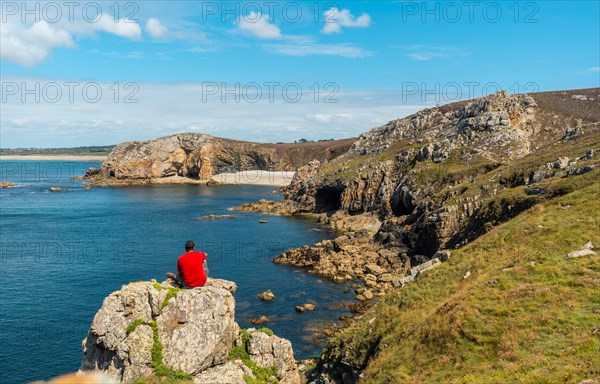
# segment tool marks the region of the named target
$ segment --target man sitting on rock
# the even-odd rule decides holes
[[[206,259],[207,255],[204,253],[199,251],[195,251],[195,244],[193,240],[188,240],[185,245],[186,252],[178,258],[177,266],[178,274],[176,275],[170,272],[167,273],[167,277],[175,280],[175,283],[185,288],[203,287],[207,280],[208,270]]]

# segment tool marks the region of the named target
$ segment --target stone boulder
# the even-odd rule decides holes
[[[224,364],[210,368],[202,372],[193,379],[193,384],[220,384],[224,383],[233,384],[247,384],[243,376],[252,376],[252,371],[239,360],[231,361]]]
[[[189,289],[179,289],[171,285],[169,280],[162,283],[141,281],[129,284],[108,296],[94,318],[87,336],[82,343],[84,356],[80,371],[102,372],[118,382],[126,383],[142,377],[152,378],[165,372],[181,373],[189,375],[194,384],[207,383],[244,383],[244,376],[253,377],[252,370],[239,360],[231,360],[230,356],[233,347],[240,338],[240,329],[235,320],[235,300],[232,294],[237,288],[234,282],[210,278],[204,287]],[[250,343],[248,349],[261,352],[252,355],[252,360],[260,366],[267,363],[269,367],[276,366],[282,383],[296,383],[295,378],[299,378],[290,342],[271,335],[267,339]],[[262,336],[252,336],[253,341]]]
[[[317,176],[319,171],[321,167],[321,162],[315,159],[311,161],[306,165],[299,168],[294,175],[290,184],[288,187],[290,189],[298,188],[301,184],[309,182]]]
[[[278,374],[277,377],[280,383],[291,384],[301,384],[296,362],[293,357],[293,352],[291,343],[287,340],[280,338],[275,335],[271,335],[258,331],[251,331],[247,343],[247,350],[250,357],[258,366],[262,368],[277,367]]]

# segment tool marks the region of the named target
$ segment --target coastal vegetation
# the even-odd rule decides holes
[[[163,290],[167,290],[167,293],[164,300],[163,299],[162,306],[163,308],[167,306],[171,298],[173,298],[177,296],[181,289],[177,287],[166,287],[158,283],[154,283],[153,286],[156,289],[160,291]]]
[[[233,347],[230,353],[229,358],[230,360],[241,359],[244,365],[252,371],[253,376],[248,375],[244,375],[244,381],[248,384],[257,384],[278,383],[279,381],[277,378],[278,370],[276,366],[266,368],[258,366],[250,357],[248,353],[248,345],[250,334],[248,331],[242,329],[240,332],[242,343]],[[269,336],[273,336],[273,332],[267,328],[262,328],[256,331],[267,334]]]
[[[160,339],[158,327],[155,320],[151,320],[147,323],[143,318],[138,318],[128,325],[126,331],[127,335],[132,333],[141,325],[148,325],[152,329],[153,341],[151,352],[152,360],[152,367],[154,370],[154,377],[145,377],[134,380],[132,384],[184,384],[189,383],[192,378],[192,376],[182,371],[175,371],[165,364],[163,358],[163,345]]]
[[[597,322],[600,311],[600,260],[596,257],[566,258],[567,254],[588,242],[600,244],[598,207],[600,184],[597,177],[595,182],[555,199],[533,206],[521,215],[494,228],[473,242],[454,251],[450,260],[399,290],[388,294],[333,340],[323,353],[320,369],[325,369],[338,378],[355,369],[362,371],[364,383],[388,383],[394,380],[407,383],[460,382],[470,383],[501,382],[537,383],[580,382],[600,375],[597,357],[600,350],[600,329]]]
[[[53,148],[0,148],[0,156],[5,155],[20,155],[24,156],[29,155],[69,155],[73,156],[90,155],[95,155],[99,156],[104,155],[108,155],[116,145],[110,145],[108,146],[85,146],[75,147]]]

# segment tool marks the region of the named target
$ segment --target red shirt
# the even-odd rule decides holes
[[[207,277],[203,268],[203,263],[206,259],[206,254],[198,251],[190,251],[178,257],[177,267],[179,274],[182,278],[186,286],[191,287],[201,287],[206,283]]]

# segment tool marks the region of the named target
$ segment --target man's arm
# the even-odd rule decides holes
[[[203,262],[203,268],[206,276],[208,277],[209,271],[207,264],[206,258]]]

